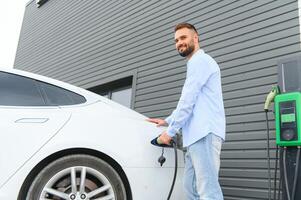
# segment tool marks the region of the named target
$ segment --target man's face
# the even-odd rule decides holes
[[[189,56],[188,57],[194,52],[195,48],[195,43],[194,45],[195,40],[197,37],[195,32],[187,28],[183,28],[178,30],[175,32],[175,40],[176,48],[181,56],[185,57]]]

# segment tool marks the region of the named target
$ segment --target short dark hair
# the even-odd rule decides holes
[[[180,23],[176,25],[174,31],[176,32],[178,30],[183,28],[187,28],[194,31],[198,34],[198,33],[195,27],[191,24],[183,22],[184,23]]]

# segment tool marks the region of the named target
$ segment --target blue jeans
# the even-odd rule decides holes
[[[222,191],[220,185],[218,181],[218,175],[220,164],[220,155],[222,142],[221,138],[211,133],[186,148],[188,149],[185,155],[184,184],[184,188],[186,195],[186,200],[223,200],[223,196]]]

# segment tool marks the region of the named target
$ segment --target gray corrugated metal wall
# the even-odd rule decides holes
[[[185,62],[177,53],[174,47],[173,36],[173,28],[176,23],[186,21],[195,24],[200,33],[201,47],[218,61],[221,68],[224,97],[227,119],[227,141],[223,146],[220,178],[226,199],[265,199],[267,195],[267,166],[265,149],[266,145],[265,120],[263,111],[263,102],[266,94],[277,81],[277,61],[282,58],[300,53],[300,32],[298,10],[298,2],[290,0],[275,1],[271,0],[256,1],[252,0],[204,1],[183,1],[179,0],[165,1],[154,0],[134,1],[99,1],[95,0],[85,1],[77,0],[69,1],[65,0],[61,1],[50,0],[38,9],[33,1],[28,4],[26,9],[15,61],[15,67],[56,78],[85,88],[89,88],[134,73],[136,78],[134,109],[150,117],[166,117],[176,105],[185,77]],[[269,124],[273,129],[273,120]],[[274,132],[270,134],[273,139]]]

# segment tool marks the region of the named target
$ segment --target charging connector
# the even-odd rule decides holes
[[[170,143],[170,145],[162,144],[159,139],[158,141],[159,136],[155,138],[151,141],[151,144],[160,147],[162,147],[162,153],[158,160],[158,161],[160,164],[162,166],[166,159],[165,158],[163,154],[164,154],[164,148],[167,147],[172,148],[174,149],[175,157],[175,165],[174,174],[171,187],[168,195],[167,200],[170,200],[171,195],[173,191],[176,179],[177,173],[178,163],[177,146],[177,138],[175,137],[173,137]]]
[[[279,92],[279,86],[273,86],[272,89],[267,96],[265,100],[264,109],[267,113],[268,111],[268,109],[271,103],[272,102],[273,102],[275,97]]]

